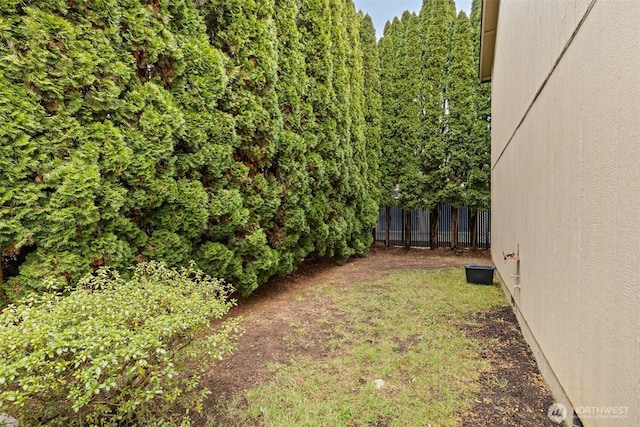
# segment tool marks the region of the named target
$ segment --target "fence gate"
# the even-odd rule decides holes
[[[430,221],[430,212],[426,209],[419,209],[410,211],[411,219],[411,246],[429,247]],[[405,230],[405,211],[398,207],[391,207],[390,212],[389,241],[391,246],[404,246]],[[438,247],[450,247],[451,243],[452,213],[451,205],[446,204],[438,204],[439,217],[438,222]],[[458,248],[472,247],[472,225],[470,221],[473,215],[468,207],[464,206],[458,209]],[[490,249],[491,215],[490,211],[477,211],[475,220],[477,237],[477,248]],[[376,228],[376,241],[385,242],[387,221],[386,214],[386,209],[382,208],[379,212]]]

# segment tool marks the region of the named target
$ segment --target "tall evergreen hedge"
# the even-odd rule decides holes
[[[366,252],[377,209],[375,191],[377,133],[366,130],[376,111],[365,112],[365,61],[360,35],[364,21],[349,0],[208,0],[196,2],[185,0],[86,0],[41,2],[4,0],[0,2],[0,118],[0,248],[5,255],[27,254],[16,275],[3,283],[1,298],[10,301],[26,291],[71,283],[104,264],[124,269],[144,259],[157,259],[176,267],[193,259],[208,274],[230,280],[245,295],[274,275],[290,272],[309,254],[345,256]]]
[[[456,7],[453,0],[424,0],[419,15],[406,12],[386,25],[383,38],[379,42],[382,107],[381,120],[381,205],[402,207],[406,210],[421,208],[430,209],[430,247],[437,248],[439,203],[450,203],[453,208],[452,246],[456,246],[457,209],[465,203],[474,213],[481,209],[488,209],[490,204],[490,86],[478,84],[476,76],[478,67],[481,1],[474,0],[470,19],[465,13],[455,14]],[[405,217],[405,247],[410,248],[411,216]]]

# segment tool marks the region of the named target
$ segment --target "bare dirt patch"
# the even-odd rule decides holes
[[[203,385],[213,391],[205,403],[207,422],[200,420],[202,425],[234,425],[231,421],[216,413],[218,406],[234,396],[243,396],[245,391],[265,383],[272,377],[267,365],[287,360],[298,355],[325,357],[328,351],[325,345],[327,331],[318,326],[318,319],[337,314],[319,298],[306,298],[310,289],[320,286],[348,287],[360,282],[381,279],[396,270],[435,269],[446,267],[460,267],[469,262],[490,263],[489,253],[485,251],[462,251],[414,249],[408,252],[400,248],[386,248],[375,245],[366,256],[341,263],[330,260],[307,261],[295,274],[266,283],[249,298],[239,299],[239,304],[231,311],[230,316],[242,316],[246,332],[239,340],[237,349],[234,354],[215,365],[204,377]],[[475,314],[475,326],[461,325],[469,334],[483,341],[482,354],[492,368],[480,376],[480,391],[474,400],[471,410],[463,415],[464,425],[483,426],[536,426],[553,425],[546,417],[546,410],[552,402],[551,396],[537,369],[535,361],[519,330],[517,323],[508,306],[493,311]],[[304,340],[288,340],[293,332],[304,332]]]

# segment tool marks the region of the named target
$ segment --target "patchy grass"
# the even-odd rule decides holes
[[[400,426],[415,425],[452,426],[461,425],[461,417],[471,406],[472,398],[477,391],[480,372],[488,368],[479,356],[480,343],[466,333],[460,324],[469,322],[471,314],[507,304],[498,286],[468,285],[464,279],[464,270],[458,269],[398,271],[380,280],[347,286],[326,286],[310,290],[304,297],[321,301],[324,308],[315,318],[305,322],[291,321],[291,333],[284,338],[288,347],[308,348],[313,347],[319,351],[269,363],[270,380],[228,401],[216,411],[226,421],[223,425],[306,426]],[[381,387],[376,387],[376,379],[385,382]]]

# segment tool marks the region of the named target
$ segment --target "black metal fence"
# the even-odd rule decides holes
[[[430,212],[426,209],[411,210],[411,246],[429,247],[430,227]],[[451,243],[452,215],[451,205],[446,204],[438,204],[438,247],[450,247]],[[397,207],[391,207],[390,214],[389,241],[391,246],[404,246],[405,232],[405,211]],[[491,211],[478,211],[476,217],[476,228],[477,248],[489,249],[491,242]],[[465,206],[458,209],[458,248],[472,247],[472,225],[469,221],[472,217],[470,209]],[[386,238],[386,209],[382,208],[379,213],[376,229],[376,241],[385,242]]]

